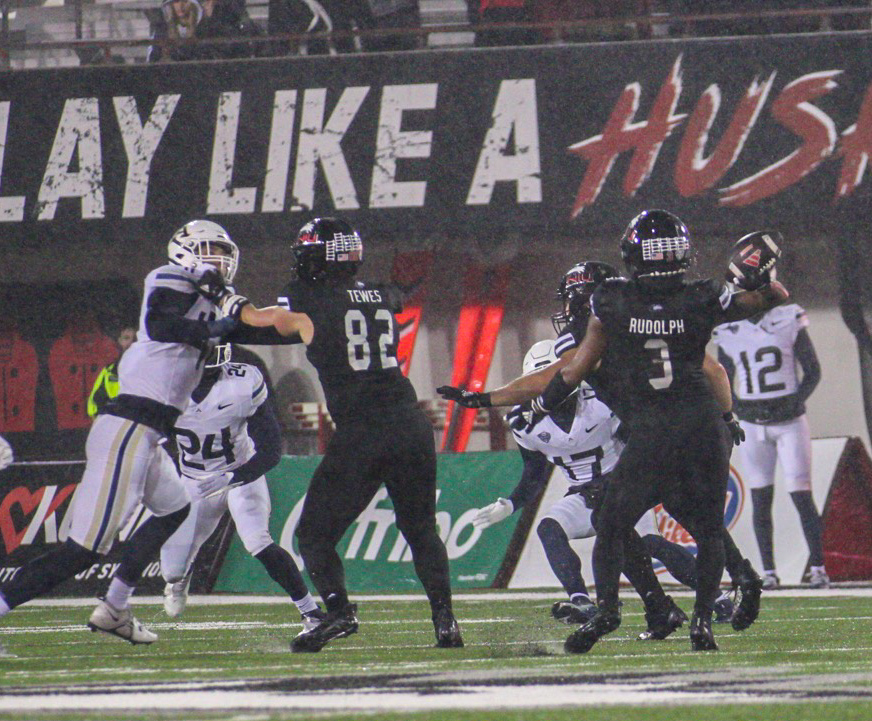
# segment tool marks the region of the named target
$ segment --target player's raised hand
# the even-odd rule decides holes
[[[215,268],[208,265],[204,265],[197,268],[192,271],[196,279],[196,283],[198,291],[204,298],[216,302],[223,296],[227,294],[227,291],[225,279],[221,272]]]
[[[511,500],[500,497],[493,503],[479,509],[473,519],[473,524],[475,528],[485,529],[509,517],[514,511],[514,506]]]
[[[198,500],[205,500],[214,497],[239,484],[233,482],[234,475],[232,471],[226,471],[201,479],[196,479],[196,486],[194,494]]]
[[[451,386],[440,386],[435,391],[446,400],[453,401],[466,408],[478,408],[491,406],[490,393],[485,393],[470,391]]]

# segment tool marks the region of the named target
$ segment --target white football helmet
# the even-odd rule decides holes
[[[555,342],[551,339],[539,341],[529,349],[524,358],[522,368],[522,375],[526,375],[550,366],[558,360],[554,350]]]
[[[226,231],[216,223],[204,220],[193,220],[175,232],[168,244],[168,255],[170,262],[192,272],[206,262],[216,267],[228,283],[232,282],[238,266],[239,249]]]

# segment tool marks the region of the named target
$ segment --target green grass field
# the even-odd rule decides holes
[[[297,719],[328,716],[332,719],[378,717],[430,719],[541,719],[550,721],[611,719],[657,721],[872,719],[872,597],[845,597],[832,595],[808,597],[765,596],[762,617],[748,632],[736,633],[727,625],[716,625],[720,653],[691,653],[685,627],[667,641],[642,643],[634,638],[645,627],[640,604],[625,593],[624,625],[585,656],[564,655],[561,644],[572,628],[550,620],[547,596],[535,593],[530,600],[512,600],[494,592],[455,603],[467,646],[459,650],[435,649],[426,604],[422,601],[360,599],[360,633],[329,645],[319,654],[290,654],[287,641],[299,631],[298,614],[285,604],[191,605],[178,623],[167,618],[157,604],[138,605],[137,616],[161,637],[153,646],[133,646],[84,628],[91,607],[22,607],[0,624],[0,642],[11,656],[0,658],[0,719]],[[692,602],[686,597],[678,602],[689,611]]]

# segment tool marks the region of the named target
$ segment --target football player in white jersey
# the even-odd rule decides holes
[[[773,552],[772,508],[776,462],[780,462],[791,498],[798,512],[809,550],[810,582],[813,588],[829,587],[829,579],[824,566],[821,519],[811,492],[811,450],[810,431],[805,412],[805,403],[820,381],[821,371],[814,347],[807,331],[808,319],[805,310],[797,304],[787,304],[746,320],[720,325],[713,333],[713,341],[717,343],[719,360],[728,370],[735,399],[734,408],[747,438],[737,451],[750,478],[754,526],[764,570],[763,587],[769,589],[778,588],[779,584]]]
[[[268,528],[271,505],[265,474],[281,459],[281,431],[271,403],[267,401],[268,389],[262,373],[253,365],[231,362],[232,345],[220,344],[213,351],[202,379],[191,395],[191,401],[175,425],[181,474],[192,498],[191,512],[186,520],[161,548],[161,569],[165,580],[164,609],[170,617],[182,614],[186,604],[194,560],[201,546],[211,535],[228,509],[246,550],[264,566],[270,577],[286,591],[301,612],[304,625],[311,627],[323,621],[324,615],[310,594],[300,572],[288,551],[274,542]]]
[[[152,643],[157,637],[134,618],[128,603],[145,566],[187,517],[190,506],[188,494],[170,459],[160,448],[201,377],[204,363],[217,339],[238,335],[250,342],[289,342],[284,335],[309,333],[308,327],[296,315],[279,308],[257,309],[227,289],[237,269],[239,249],[222,227],[214,223],[200,220],[188,223],[173,235],[168,245],[169,261],[146,276],[137,338],[119,363],[120,394],[103,408],[91,427],[86,444],[86,468],[73,496],[69,513],[71,522],[68,538],[63,544],[25,565],[0,591],[0,618],[21,604],[52,589],[61,582],[98,562],[111,548],[117,535],[140,501],[154,514],[133,533],[108,591],[88,620],[90,629],[112,634],[134,643]]]

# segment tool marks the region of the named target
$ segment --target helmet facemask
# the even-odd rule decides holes
[[[360,236],[346,221],[336,218],[316,218],[301,229],[293,247],[295,269],[299,278],[306,280],[343,280],[353,277],[363,261],[363,246]]]
[[[640,214],[629,223],[621,242],[622,255],[628,270],[633,278],[645,289],[661,291],[674,289],[682,285],[684,276],[692,261],[692,251],[688,229],[677,216],[663,210],[650,210]]]

